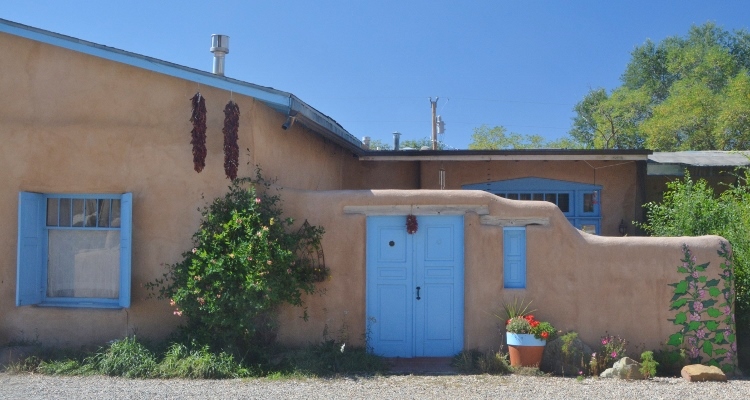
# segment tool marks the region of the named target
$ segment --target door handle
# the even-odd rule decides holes
[[[421,287],[417,286],[416,289],[417,291],[417,295],[416,300],[420,300],[421,299],[420,297],[420,293],[419,295]]]

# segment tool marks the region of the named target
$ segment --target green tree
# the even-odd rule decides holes
[[[482,125],[479,127],[475,128],[471,138],[471,142],[468,147],[472,150],[494,150],[517,149],[569,148],[579,147],[575,140],[566,139],[562,139],[555,141],[546,141],[541,135],[527,135],[515,133],[507,133],[506,127],[500,126],[496,126],[491,128],[487,125]]]
[[[407,139],[400,141],[399,147],[402,149],[407,148],[420,150],[423,146],[424,147],[432,148],[431,139],[427,137],[419,139]],[[375,139],[370,141],[370,150],[379,150],[384,151],[389,150],[393,150],[391,143],[386,143],[379,139]],[[438,142],[438,150],[446,150],[446,146],[443,142]]]
[[[408,148],[415,149],[419,150],[425,147],[432,149],[432,141],[429,137],[425,137],[420,139],[406,139],[400,142],[400,148]],[[438,150],[444,150],[446,147],[444,143],[438,141],[438,147],[437,145]]]
[[[638,124],[649,116],[649,96],[647,92],[642,90],[632,90],[625,88],[619,88],[608,95],[604,89],[591,90],[575,107],[576,115],[570,135],[576,140],[586,144],[588,148],[620,149],[627,148],[642,148],[646,138],[638,130]]]
[[[392,150],[392,148],[391,144],[385,142],[379,139],[372,139],[370,143],[370,150],[381,150],[383,151],[388,150]]]
[[[747,82],[750,68],[750,34],[743,30],[730,33],[710,23],[699,26],[693,26],[685,37],[670,37],[657,44],[649,40],[631,52],[631,59],[621,78],[622,85],[609,93],[604,89],[591,90],[574,108],[576,114],[569,135],[588,148],[649,148],[661,151],[696,150],[738,150],[750,148],[750,131],[747,120],[750,107]]]

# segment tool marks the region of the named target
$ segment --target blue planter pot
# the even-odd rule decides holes
[[[546,340],[534,338],[536,337],[532,334],[528,334],[506,333],[507,345],[522,346],[546,346]]]

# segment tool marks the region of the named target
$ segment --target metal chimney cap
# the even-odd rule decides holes
[[[214,56],[213,65],[213,72],[215,75],[224,76],[225,72],[225,57],[229,50],[229,36],[225,35],[217,34],[212,34],[212,45],[210,49]]]
[[[220,34],[211,34],[212,41],[212,45],[210,49],[212,53],[220,52],[221,53],[228,54],[229,50],[229,36]]]

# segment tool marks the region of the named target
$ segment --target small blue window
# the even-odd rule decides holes
[[[47,194],[20,192],[19,201],[16,306],[33,305],[67,307],[126,308],[130,305],[131,267],[132,206],[132,194],[128,193],[120,195],[105,194],[93,195]]]
[[[503,266],[504,288],[526,288],[526,227],[505,227],[503,230]]]

